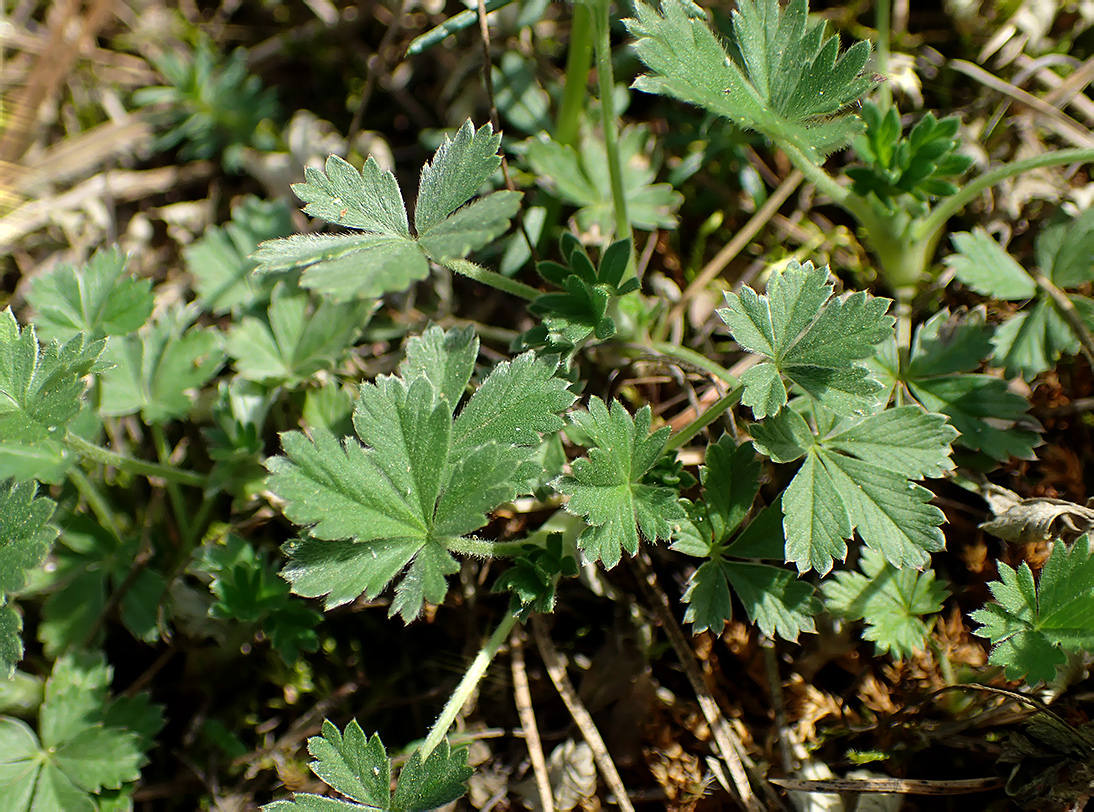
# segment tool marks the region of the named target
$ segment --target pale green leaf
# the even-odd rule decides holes
[[[758,131],[778,142],[790,142],[816,164],[829,152],[847,145],[864,128],[857,116],[845,114],[845,108],[859,100],[879,80],[864,71],[871,50],[867,42],[858,42],[841,55],[837,36],[824,37],[825,22],[807,20],[807,0],[794,0],[784,8],[775,0],[742,0],[732,17],[740,60],[729,54],[693,4],[671,0],[661,2],[661,15],[640,1],[635,6],[635,18],[624,21],[635,40],[634,48],[651,72],[635,81],[635,88],[676,98],[729,118],[739,126]]]
[[[958,253],[948,256],[945,261],[960,281],[969,288],[983,295],[1005,300],[1022,300],[1034,297],[1037,292],[1037,285],[1031,276],[982,228],[976,228],[973,232],[954,233],[951,239]]]
[[[203,308],[215,314],[238,311],[269,295],[268,284],[251,276],[258,263],[251,258],[261,242],[289,235],[293,229],[290,209],[283,200],[263,201],[249,194],[232,209],[232,220],[225,226],[208,228],[200,239],[185,247],[183,251],[187,269],[194,279],[194,286]]]
[[[786,536],[786,560],[796,564],[800,573],[813,569],[823,575],[831,569],[834,559],[845,560],[847,551],[846,540],[850,538],[853,528],[847,507],[831,475],[822,461],[818,450],[810,449],[803,464],[783,494],[784,529]]]
[[[198,313],[191,307],[169,310],[140,330],[136,336],[112,337],[108,342],[105,356],[114,366],[103,374],[103,390],[100,413],[112,416],[130,414],[140,411],[145,422],[161,424],[187,415],[193,406],[193,392],[197,390],[218,372],[224,361],[220,334],[215,328],[190,325]]]
[[[870,464],[893,471],[911,479],[940,477],[955,466],[950,457],[950,444],[959,432],[947,423],[944,414],[928,414],[915,406],[905,406],[887,410],[863,420],[850,420],[837,424],[836,432],[827,434],[824,441],[825,447],[853,455]]]
[[[432,325],[422,335],[411,338],[407,344],[405,357],[399,368],[400,375],[408,382],[419,376],[429,380],[439,395],[447,401],[450,412],[454,412],[464,395],[470,381],[478,355],[479,341],[472,327],[445,331],[437,325]]]
[[[415,227],[420,236],[434,228],[475,195],[486,181],[500,167],[501,159],[497,153],[501,142],[501,133],[495,134],[489,123],[476,130],[468,119],[451,139],[445,134],[432,160],[422,168],[415,217]]]
[[[834,298],[827,267],[814,268],[811,263],[799,264],[793,260],[783,271],[772,276],[766,293],[760,296],[749,288],[726,294],[726,307],[717,311],[737,342],[744,348],[771,360],[752,368],[741,378],[745,389],[741,401],[750,406],[758,419],[778,413],[787,400],[784,386],[775,376],[775,370],[807,391],[818,402],[841,414],[864,413],[872,408],[882,387],[860,362],[874,356],[877,346],[892,335],[894,320],[885,314],[890,300],[870,297],[863,292]]]
[[[997,602],[971,613],[971,618],[982,625],[973,633],[991,640],[993,647],[989,660],[994,664],[1004,666],[1009,679],[1023,678],[1032,683],[1053,680],[1057,667],[1065,662],[1065,651],[1084,652],[1094,647],[1094,560],[1088,539],[1084,534],[1070,546],[1057,540],[1036,584],[1027,563],[1017,571],[1002,563],[998,564],[1000,580],[988,584]]]
[[[334,224],[361,230],[367,233],[395,237],[409,238],[410,234],[404,202],[396,179],[390,171],[381,170],[375,159],[369,156],[359,172],[345,160],[335,155],[330,155],[323,170],[305,166],[305,182],[292,185],[293,190],[306,204],[304,212]]]
[[[13,606],[4,603],[0,597],[0,679],[10,680],[13,676],[17,665],[23,658],[24,650],[22,639],[23,624],[21,615]],[[0,775],[4,767],[0,765]]]
[[[62,265],[47,273],[35,277],[26,298],[39,313],[34,324],[44,339],[68,340],[80,333],[93,340],[110,335],[123,335],[135,331],[146,321],[153,308],[151,281],[126,278],[126,258],[118,247],[97,251],[84,267],[78,269],[70,265]]]
[[[343,735],[334,724],[325,720],[322,727],[322,735],[308,738],[308,751],[315,760],[308,766],[313,773],[332,788],[361,803],[380,808],[387,808],[390,802],[390,764],[379,736],[375,734],[369,740],[354,718],[347,724]]]
[[[1040,373],[1053,368],[1062,354],[1073,354],[1079,351],[1079,342],[1069,326],[1048,298],[1039,298],[1031,309],[1020,312],[1009,319],[996,330],[993,340],[994,351],[992,359],[995,365],[1003,367],[1007,375],[1013,377],[1020,376],[1029,382]]]
[[[44,347],[40,347],[33,326],[21,330],[9,307],[0,313],[0,441],[15,441],[19,443],[40,443],[68,426],[80,411],[82,395],[85,389],[84,375],[104,368],[98,359],[103,349],[103,339],[86,344],[82,334],[77,334],[62,345],[55,340]]]
[[[945,585],[936,581],[934,571],[919,572],[908,569],[897,569],[886,561],[884,555],[876,550],[864,548],[859,563],[860,572],[841,571],[821,586],[828,611],[853,621],[864,620],[866,624],[865,638],[874,642],[879,653],[891,652],[896,658],[907,658],[923,648],[929,628],[922,618],[940,611],[949,591]]]
[[[339,304],[323,300],[318,306],[312,306],[311,299],[306,293],[289,291],[280,284],[274,291],[265,317],[245,316],[229,330],[224,348],[243,378],[268,384],[296,385],[308,379],[320,370],[332,368],[348,350],[367,323],[373,309],[373,304],[357,302]]]
[[[667,426],[650,434],[651,410],[644,406],[633,419],[621,404],[613,403],[610,411],[603,401],[595,397],[590,400],[588,410],[571,414],[570,418],[594,443],[587,457],[576,460],[571,465],[572,474],[557,478],[552,485],[561,492],[571,497],[565,508],[572,514],[583,517],[589,525],[577,542],[590,561],[602,561],[608,569],[618,563],[624,549],[632,555],[637,553],[641,533],[650,541],[667,540],[685,516],[673,490],[662,486],[642,484],[641,480],[661,455],[670,431]]]

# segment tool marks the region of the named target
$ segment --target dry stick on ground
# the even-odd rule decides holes
[[[666,595],[659,585],[646,555],[640,551],[638,556],[629,560],[639,585],[648,604],[655,613],[682,665],[705,718],[710,726],[722,758],[728,768],[739,796],[738,801],[750,812],[761,812],[764,808],[752,789],[744,760],[747,756],[743,744],[728,723],[707,686],[696,658],[674,618]],[[753,779],[764,788],[771,801],[781,806],[775,793],[758,774]]]
[[[526,673],[523,646],[523,629],[518,626],[510,636],[511,665],[515,702],[525,737],[543,812],[554,812],[553,795],[546,762],[538,730]]]
[[[805,177],[795,168],[739,232],[707,264],[683,292],[679,301],[673,308],[668,317],[669,323],[674,323],[681,317],[689,301],[705,288],[715,278],[721,273],[728,264],[763,227],[796,189]]]
[[[591,748],[595,762],[610,790],[615,794],[618,806],[625,812],[635,812],[625,787],[589,712],[581,701],[566,673],[565,667],[551,640],[544,622],[538,614],[531,617],[532,630],[542,659],[550,677],[583,737]]]

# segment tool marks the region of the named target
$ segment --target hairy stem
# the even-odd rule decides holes
[[[938,205],[911,230],[912,240],[918,241],[936,234],[944,228],[946,221],[985,190],[1004,180],[1038,168],[1094,161],[1094,148],[1077,148],[1051,152],[1006,164],[983,174],[961,189],[955,194],[940,201]]]
[[[593,5],[593,20],[595,33],[594,48],[604,136],[615,217],[616,239],[630,239],[632,247],[627,275],[635,274],[633,240],[627,211],[618,141],[618,124],[614,107],[614,75],[611,58],[609,0],[597,0]]]
[[[592,54],[592,15],[589,7],[580,3],[575,3],[572,7],[572,19],[563,91],[556,122],[554,140],[562,145],[572,145],[577,140],[587,87],[588,75]]]
[[[426,758],[446,736],[448,731],[465,703],[471,695],[484,675],[488,667],[514,627],[519,621],[518,615],[507,612],[487,642],[480,650],[446,704],[420,749],[422,760]]]
[[[543,294],[538,290],[530,286],[504,276],[496,272],[488,270],[468,260],[462,259],[451,259],[442,264],[449,269],[473,280],[528,301],[533,301]]]
[[[203,475],[169,466],[137,459],[111,451],[95,445],[74,434],[69,433],[61,440],[65,445],[86,458],[105,465],[110,465],[134,474],[149,477],[159,477],[179,484],[197,487],[205,487],[206,479]]]
[[[695,368],[703,371],[733,387],[738,385],[738,379],[722,366],[707,358],[702,354],[688,348],[667,342],[653,341],[649,343],[648,348],[659,354],[673,359],[679,362],[682,366]]]

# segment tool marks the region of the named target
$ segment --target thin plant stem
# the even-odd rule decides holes
[[[891,0],[877,0],[875,16],[877,35],[875,46],[875,69],[881,76],[888,77],[890,67],[891,12]],[[878,92],[882,109],[888,109],[892,104],[892,91],[887,82],[882,82],[878,88]]]
[[[169,480],[166,483],[166,489],[178,527],[180,535],[188,547],[190,540],[191,532],[190,519],[185,500],[177,483]],[[162,426],[156,424],[151,427],[152,438],[161,464],[168,464],[170,457],[167,441]]]
[[[1062,318],[1066,321],[1079,342],[1081,349],[1089,364],[1094,368],[1094,342],[1088,329],[1067,294],[1063,291],[1042,273],[1034,270],[1031,274],[1039,287],[1048,295],[1055,305]]]
[[[67,477],[87,503],[103,528],[107,530],[116,541],[120,542],[122,538],[120,530],[115,520],[114,513],[104,497],[95,484],[79,468],[73,468],[68,472]]]
[[[555,128],[554,141],[564,145],[571,145],[575,143],[580,129],[581,118],[587,89],[588,75],[592,56],[592,15],[589,7],[581,3],[574,3],[573,9],[564,85]]]
[[[496,272],[488,270],[468,260],[462,259],[451,259],[443,263],[447,268],[471,279],[527,301],[533,301],[543,293],[535,288],[504,276]]]
[[[593,10],[594,48],[605,145],[613,203],[617,239],[631,239],[631,254],[628,266],[628,276],[634,275],[635,271],[633,240],[627,210],[618,140],[618,125],[614,105],[614,75],[611,58],[609,0],[596,0]]]
[[[111,451],[91,443],[76,435],[69,433],[62,440],[63,444],[86,458],[98,463],[115,467],[131,473],[149,477],[158,477],[184,485],[203,488],[206,484],[206,479],[203,475],[169,466],[137,459]]]
[[[446,736],[448,731],[467,700],[480,682],[490,664],[519,620],[519,615],[507,612],[486,643],[480,650],[446,704],[420,749],[422,760],[426,758]]]
[[[722,366],[707,358],[703,355],[689,348],[667,342],[653,341],[648,344],[648,349],[678,361],[683,365],[697,368],[733,387],[738,386],[739,380]]]
[[[666,447],[666,452],[681,448],[740,400],[743,390],[743,386],[736,386],[684,428],[669,438]]]
[[[1077,148],[1056,151],[1009,163],[987,172],[970,182],[955,194],[940,201],[936,207],[913,227],[911,238],[917,241],[925,238],[941,230],[945,225],[947,220],[984,191],[1004,180],[1038,168],[1094,161],[1094,148]]]

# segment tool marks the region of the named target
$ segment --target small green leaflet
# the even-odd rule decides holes
[[[440,264],[463,258],[503,234],[519,207],[521,193],[506,191],[491,193],[467,204],[500,166],[498,151],[501,138],[488,123],[476,131],[469,119],[451,140],[446,136],[431,162],[423,166],[415,211],[415,237],[412,233],[400,189],[392,172],[382,170],[371,156],[359,172],[338,156],[329,156],[324,172],[310,167],[305,169],[306,182],[292,187],[306,204],[305,213],[356,231],[352,234],[301,235],[264,242],[254,256],[259,263],[257,274],[304,268],[300,285],[340,299],[376,298],[387,292],[401,291],[429,275],[428,259]]]
[[[57,535],[57,529],[47,523],[53,514],[55,503],[47,498],[36,495],[37,484],[33,482],[19,482],[10,479],[0,482],[0,679],[11,679],[16,665],[22,659],[23,653],[21,616],[7,601],[7,596],[25,587],[27,571],[39,565],[44,559]]]
[[[911,481],[925,477],[936,477],[953,467],[950,445],[957,433],[941,414],[924,413],[917,405],[892,409],[860,419],[840,419],[820,407],[814,410],[816,432],[794,408],[785,409],[776,416],[748,428],[758,450],[776,462],[785,463],[805,457],[804,462],[782,496],[787,560],[795,562],[800,572],[816,569],[821,575],[830,571],[834,559],[845,559],[847,542],[854,529],[868,546],[881,552],[893,566],[923,568],[929,561],[929,553],[944,549],[944,539],[939,528],[944,518],[941,510],[929,503],[934,494]]]
[[[273,291],[268,309],[263,317],[245,316],[229,330],[225,345],[226,353],[232,358],[241,377],[266,384],[296,386],[310,379],[316,372],[333,367],[351,347],[371,316],[374,306],[372,302],[335,303],[325,300],[313,306],[312,297],[305,291],[292,291],[280,283]]]
[[[933,571],[918,572],[914,570],[893,568],[879,551],[864,547],[859,564],[861,572],[839,571],[821,586],[826,608],[835,614],[852,621],[865,620],[864,638],[873,641],[879,653],[891,652],[896,658],[909,658],[917,649],[922,650],[929,628],[922,618],[940,611],[949,591],[944,583],[937,582]]]
[[[319,641],[315,628],[323,617],[303,601],[290,595],[289,585],[280,577],[264,552],[259,552],[248,542],[231,533],[224,540],[202,547],[190,568],[193,573],[213,577],[209,587],[216,600],[209,609],[209,616],[229,623],[236,632],[242,627],[261,632],[286,663],[292,666],[302,651],[313,652],[318,649]]]
[[[751,445],[738,446],[726,435],[707,448],[705,465],[699,470],[704,491],[700,501],[692,503],[682,499],[688,517],[671,544],[674,551],[707,558],[690,577],[683,599],[688,605],[684,620],[691,623],[695,634],[710,629],[717,634],[732,617],[731,585],[745,607],[748,617],[767,635],[796,641],[800,633],[816,631],[812,617],[821,609],[812,586],[782,568],[743,559],[771,559],[784,560],[784,540],[779,503],[762,509],[733,541],[729,541],[748,514],[760,485],[760,464]]]
[[[468,330],[445,333],[433,327],[423,337],[411,340],[400,376],[384,376],[362,387],[353,418],[357,438],[338,440],[326,430],[314,429],[310,437],[296,431],[281,435],[285,456],[269,460],[270,490],[285,502],[285,516],[309,528],[308,536],[285,545],[290,560],[283,573],[295,593],[309,597],[325,596],[328,609],[364,595],[373,598],[410,565],[396,590],[391,612],[409,621],[418,615],[424,602],[441,603],[447,590],[446,577],[458,569],[452,553],[470,548],[467,536],[486,523],[488,512],[525,491],[542,466],[534,461],[541,434],[559,430],[563,422],[557,415],[574,401],[565,381],[554,377],[558,358],[524,354],[512,362],[499,364],[455,418],[453,414],[470,378],[479,343]]]
[[[24,721],[0,716],[0,797],[5,798],[5,809],[14,812],[35,812],[39,810],[63,810],[67,812],[95,812],[107,798],[116,796],[119,789],[127,796],[126,785],[137,780],[152,738],[163,726],[162,710],[143,699],[120,698],[111,702],[107,696],[112,672],[100,654],[67,655],[58,660],[46,685],[37,734]]]
[[[474,772],[467,764],[468,751],[466,746],[453,750],[445,739],[423,760],[420,748],[416,750],[402,770],[394,793],[390,790],[391,764],[378,734],[368,738],[355,719],[348,723],[343,734],[333,723],[324,720],[322,735],[308,739],[308,750],[314,759],[309,765],[310,770],[325,783],[353,801],[305,793],[294,793],[292,801],[282,800],[263,806],[264,812],[347,812],[364,809],[385,812],[408,812],[434,809],[460,797],[466,792],[466,782]]]
[[[1055,678],[1056,667],[1066,662],[1065,652],[1086,652],[1094,648],[1094,561],[1088,537],[1084,534],[1070,546],[1057,540],[1036,584],[1028,564],[1024,563],[1016,570],[1000,562],[998,567],[1001,580],[988,584],[997,602],[971,613],[971,618],[982,625],[974,634],[990,639],[993,646],[989,662],[1005,667],[1007,679],[1024,679],[1031,684]]]
[[[598,339],[605,340],[615,335],[616,326],[608,311],[612,299],[637,289],[640,283],[633,276],[624,283],[623,279],[629,260],[631,245],[629,240],[618,240],[607,247],[601,254],[598,264],[594,265],[585,249],[574,235],[565,231],[560,240],[560,249],[568,264],[549,261],[538,262],[537,271],[542,278],[560,291],[541,295],[529,306],[529,310],[543,319],[543,326],[524,333],[527,341],[534,341],[536,331],[544,333],[539,338],[573,346],[594,333]]]
[[[787,404],[787,390],[781,375],[800,386],[816,401],[840,415],[859,414],[875,408],[880,385],[861,362],[874,356],[877,345],[893,335],[894,318],[885,314],[891,301],[861,292],[834,298],[827,266],[814,268],[810,261],[802,265],[792,260],[782,272],[772,274],[765,295],[746,287],[738,294],[726,293],[726,307],[717,311],[736,341],[745,349],[766,358],[741,376],[744,392],[741,403],[750,407],[757,420],[778,413]]]
[[[69,340],[80,332],[92,340],[111,335],[123,335],[133,332],[145,323],[153,308],[151,280],[126,278],[126,258],[118,247],[98,251],[82,269],[64,265],[34,278],[26,299],[39,312],[34,321],[37,330],[44,339]]]
[[[1078,353],[1080,345],[1075,333],[1049,295],[1040,289],[1035,279],[984,230],[978,228],[971,232],[953,234],[952,241],[957,252],[945,259],[958,280],[979,294],[1009,301],[1033,300],[1032,306],[1014,315],[995,330],[993,363],[1004,368],[1008,376],[1020,376],[1028,381],[1054,366],[1061,355]],[[1094,207],[1074,220],[1045,229],[1035,239],[1035,252],[1041,273],[1060,289],[1073,288],[1094,280],[1094,263],[1089,259],[1094,253]],[[1078,294],[1068,294],[1071,303],[1089,330],[1094,320],[1094,301]]]
[[[564,202],[579,207],[574,217],[578,230],[586,233],[593,231],[605,235],[614,235],[615,219],[607,157],[602,139],[585,130],[578,147],[560,144],[544,134],[527,142],[526,159],[541,182]],[[676,227],[675,213],[684,197],[667,183],[655,183],[659,160],[654,161],[650,133],[644,126],[623,127],[619,137],[620,160],[627,216],[633,227],[646,231]]]
[[[1006,381],[996,376],[971,372],[992,352],[991,328],[985,324],[987,314],[982,306],[967,312],[940,311],[916,329],[906,371],[901,372],[895,337],[887,341],[869,363],[876,376],[886,386],[888,402],[894,389],[900,384],[904,396],[913,399],[929,411],[945,414],[960,434],[958,443],[1002,462],[1014,456],[1032,460],[1034,447],[1040,443],[1037,421],[1028,414],[1029,401],[1008,388]]]
[[[209,227],[201,238],[184,249],[186,267],[194,279],[194,286],[203,308],[217,315],[227,312],[238,313],[242,310],[268,298],[270,285],[263,280],[255,280],[252,273],[257,265],[250,257],[263,241],[290,235],[293,231],[291,212],[284,200],[265,201],[249,194],[232,209],[232,219],[227,225]]]
[[[115,365],[103,375],[103,389],[100,412],[109,416],[132,414],[139,411],[145,421],[151,424],[161,424],[188,414],[192,407],[191,390],[197,390],[218,372],[224,361],[220,333],[214,328],[191,324],[199,313],[192,305],[168,310],[142,328],[136,336],[110,338],[104,357]]]
[[[85,387],[84,376],[104,369],[107,365],[97,361],[105,345],[102,339],[85,344],[84,335],[79,333],[62,344],[54,340],[44,347],[40,347],[33,325],[22,331],[8,307],[0,313],[0,442],[10,441],[22,444],[31,444],[59,436],[79,412]]]
[[[622,549],[635,556],[641,535],[650,541],[669,540],[685,517],[674,489],[643,483],[643,478],[660,458],[671,430],[665,426],[650,435],[651,409],[645,405],[633,418],[618,401],[609,409],[600,398],[592,397],[587,411],[572,412],[568,418],[594,443],[587,456],[573,461],[570,474],[559,477],[552,484],[560,492],[571,497],[565,508],[572,514],[584,518],[589,525],[579,538],[578,545],[587,560],[612,568],[621,560]]]
[[[651,93],[673,97],[726,117],[741,127],[757,131],[777,141],[793,143],[811,161],[819,164],[824,155],[847,145],[863,128],[862,121],[846,110],[880,81],[864,71],[871,51],[869,43],[860,40],[840,56],[838,36],[825,37],[825,22],[808,20],[807,0],[794,0],[783,9],[777,0],[740,0],[732,19],[740,57],[731,56],[693,3],[682,0],[662,0],[660,14],[641,1],[635,4],[635,18],[623,21],[636,40],[633,48],[652,73],[639,77],[632,87]]]

